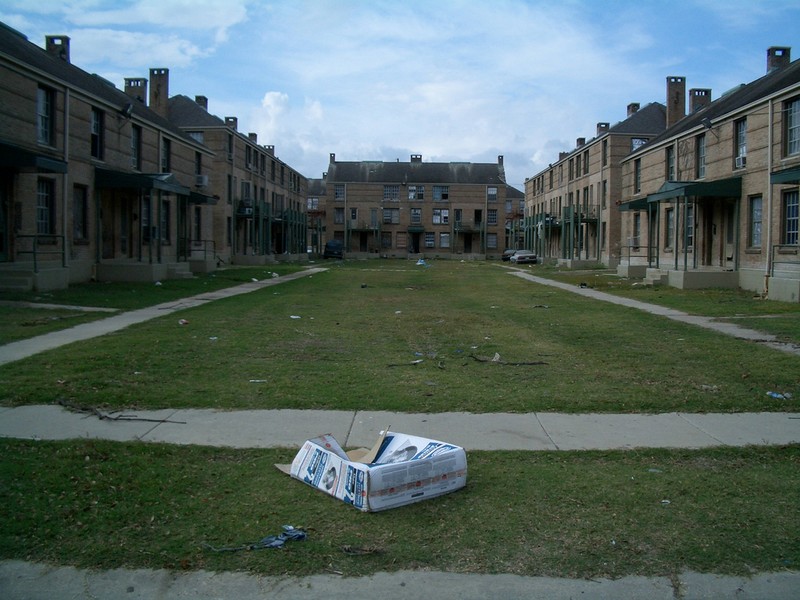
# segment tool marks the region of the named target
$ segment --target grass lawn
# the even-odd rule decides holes
[[[234,298],[221,300],[135,326],[108,336],[68,346],[0,367],[0,402],[7,405],[66,402],[108,408],[206,407],[236,409],[289,408],[388,410],[410,412],[659,412],[796,411],[800,405],[800,370],[798,357],[631,309],[580,297],[566,291],[521,280],[496,264],[440,261],[427,268],[405,261],[328,262],[329,271]],[[792,394],[789,401],[767,397],[768,390]]]
[[[1,440],[0,556],[93,568],[140,567],[176,569],[245,570],[255,573],[298,576],[333,571],[350,577],[378,572],[422,568],[455,572],[584,577],[619,577],[627,575],[676,575],[684,570],[745,575],[757,572],[797,569],[800,562],[800,502],[800,446],[687,451],[551,452],[470,452],[467,488],[440,498],[380,513],[362,513],[275,470],[274,463],[291,460],[293,450],[247,450],[88,441],[45,442]],[[304,542],[289,542],[284,549],[217,553],[206,547],[238,547],[280,532],[283,524],[306,528],[310,537]]]

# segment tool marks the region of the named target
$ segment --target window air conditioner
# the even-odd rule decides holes
[[[735,165],[737,169],[746,167],[746,156],[742,155],[743,156],[737,156],[735,160]]]
[[[206,187],[208,184],[208,175],[196,175],[196,180],[195,185],[198,187]]]

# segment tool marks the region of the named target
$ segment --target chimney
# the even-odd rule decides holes
[[[569,152],[565,152],[561,151],[563,152],[559,152],[559,161],[563,160],[565,158],[569,155]]]
[[[162,117],[167,118],[168,112],[169,86],[169,69],[163,68],[150,68],[150,97],[149,107]]]
[[[144,78],[125,78],[125,93],[132,98],[146,105],[148,79]]]
[[[335,153],[330,153],[329,158],[330,163],[335,163],[336,161]]]
[[[70,37],[63,35],[49,35],[45,37],[46,47],[46,51],[53,56],[61,59],[70,64]]]
[[[257,133],[251,132],[247,134],[249,135],[248,136],[249,140],[254,143],[257,144]]]
[[[208,109],[208,99],[206,96],[200,95],[196,95],[195,98],[195,102],[205,110],[207,111]]]
[[[690,89],[689,94],[690,114],[693,113],[707,105],[711,102],[711,89]]]
[[[498,155],[498,164],[499,166],[503,166],[504,162],[504,156],[502,155]]]
[[[413,163],[421,163],[422,161],[422,155],[420,154],[412,154],[410,157],[410,162]]]
[[[781,69],[789,64],[791,61],[790,54],[791,56],[790,47],[770,47],[767,51],[767,73]]]
[[[685,108],[686,102],[685,98],[686,92],[686,82],[685,77],[669,76],[667,79],[667,111],[666,128],[670,127],[685,117]]]
[[[224,121],[226,126],[230,127],[231,128],[235,131],[237,131],[238,125],[238,118],[236,117],[225,117]]]
[[[263,146],[269,155],[274,156],[274,152],[275,146],[273,145],[265,145],[267,146]]]
[[[586,142],[586,138],[584,137],[580,137],[582,138],[577,138],[576,143],[576,147],[579,148],[580,148],[584,146]]]
[[[627,117],[630,117],[639,111],[640,107],[640,103],[630,103],[627,107]]]
[[[609,131],[610,124],[607,122],[599,122],[601,123],[597,123],[597,136],[603,135]]]

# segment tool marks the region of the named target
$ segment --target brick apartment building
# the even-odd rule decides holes
[[[767,73],[761,78],[733,89],[711,102],[709,89],[703,101],[693,103],[689,114],[668,122],[668,129],[622,160],[622,234],[630,243],[619,267],[620,274],[643,277],[647,282],[684,288],[729,287],[751,290],[771,299],[800,302],[800,273],[798,199],[800,180],[800,61],[790,62],[790,48],[774,47],[767,50]],[[682,109],[683,98],[678,91],[676,104]]]
[[[569,266],[599,262],[610,267],[616,267],[620,256],[620,218],[616,203],[621,194],[621,160],[633,150],[662,132],[665,127],[666,107],[654,102],[640,109],[640,104],[631,102],[628,106],[626,119],[612,126],[605,122],[597,124],[596,136],[587,142],[585,138],[578,138],[575,150],[560,153],[558,160],[539,173],[525,181],[525,215],[526,247],[535,250],[538,256]]]
[[[331,153],[328,170],[321,180],[312,180],[308,187],[318,193],[309,195],[308,204],[311,219],[321,224],[315,231],[324,231],[325,240],[336,239],[343,241],[346,257],[405,257],[418,255],[435,258],[498,258],[504,249],[519,244],[524,194],[506,184],[502,156],[494,163],[423,162],[421,155],[411,155],[409,162],[339,161]]]

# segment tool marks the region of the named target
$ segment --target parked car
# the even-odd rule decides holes
[[[343,259],[343,244],[341,240],[334,240],[336,239],[326,242],[323,254],[323,258],[334,258]]]
[[[510,261],[510,257],[518,250],[510,249],[506,249],[501,257],[502,261],[506,262]]]
[[[516,264],[537,264],[537,256],[533,251],[529,250],[517,250],[510,258],[510,262]]]

